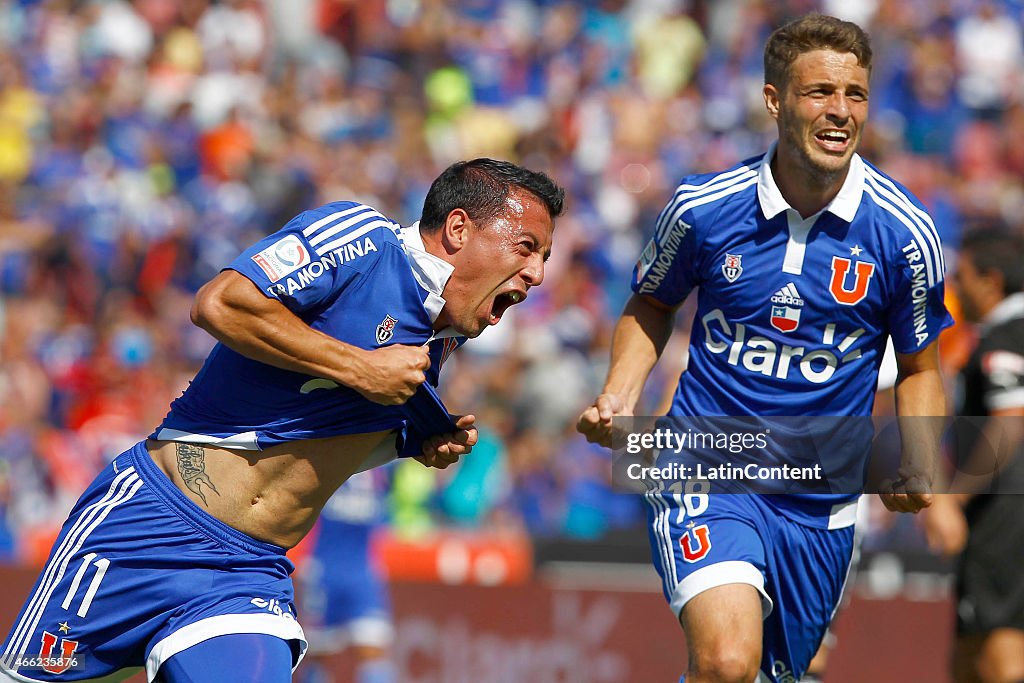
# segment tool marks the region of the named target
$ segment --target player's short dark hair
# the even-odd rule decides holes
[[[961,243],[961,256],[966,255],[981,274],[989,274],[995,271],[1001,275],[1004,283],[1004,295],[1009,295],[1024,290],[1024,240],[1018,235],[1012,234],[998,228],[988,227],[967,232]]]
[[[791,22],[775,30],[768,39],[764,52],[764,63],[765,83],[781,88],[787,81],[791,66],[800,55],[817,50],[830,50],[841,53],[853,53],[857,58],[860,66],[866,69],[870,75],[872,63],[872,51],[867,33],[857,24],[826,15],[813,13]]]
[[[565,191],[543,172],[535,172],[506,161],[482,158],[468,161],[462,161],[451,165],[434,180],[426,196],[420,221],[420,229],[431,233],[443,226],[450,212],[460,208],[465,210],[471,220],[485,224],[506,210],[505,202],[512,188],[518,188],[532,194],[544,204],[552,218],[562,215]]]

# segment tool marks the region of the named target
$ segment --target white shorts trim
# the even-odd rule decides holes
[[[766,618],[773,610],[773,602],[765,591],[763,574],[752,564],[745,561],[724,561],[711,564],[694,571],[679,582],[673,592],[670,607],[678,618],[686,603],[699,594],[714,587],[731,584],[747,584],[752,586],[760,593],[762,606],[762,618]]]
[[[845,528],[854,525],[857,520],[857,515],[859,498],[849,502],[838,504],[833,506],[829,517],[828,529],[833,530]]]
[[[293,672],[305,654],[307,646],[305,635],[299,623],[293,619],[288,619],[272,614],[227,614],[207,618],[190,624],[170,634],[153,647],[146,661],[147,679],[152,683],[162,663],[176,654],[202,642],[218,636],[241,633],[257,633],[275,636],[284,640],[297,640],[300,644],[299,655],[292,667]]]
[[[328,654],[342,651],[348,647],[366,647],[389,648],[394,642],[394,628],[390,620],[384,616],[369,616],[354,619],[343,625],[331,627],[310,627],[306,629],[306,637],[309,644],[309,652],[313,654]]]

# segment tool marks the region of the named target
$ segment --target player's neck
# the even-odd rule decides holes
[[[802,218],[807,218],[821,211],[837,196],[845,181],[848,171],[848,166],[838,173],[825,173],[818,169],[808,168],[802,159],[786,154],[780,149],[771,160],[772,175],[782,196],[790,206],[798,212]]]

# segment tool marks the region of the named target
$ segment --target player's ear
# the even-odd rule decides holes
[[[780,93],[774,84],[766,83],[763,88],[762,93],[768,114],[774,119],[778,118],[780,107]]]
[[[468,237],[469,226],[471,221],[465,210],[458,208],[450,211],[442,229],[442,238],[445,248],[450,252],[454,252],[460,250],[465,244]]]

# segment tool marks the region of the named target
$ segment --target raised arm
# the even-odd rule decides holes
[[[200,289],[193,303],[191,321],[231,349],[247,357],[272,366],[330,380],[352,388],[371,401],[386,405],[403,404],[425,380],[425,372],[431,365],[426,347],[394,345],[375,350],[366,350],[344,343],[309,326],[277,300],[264,296],[248,278],[233,270],[225,270]]]
[[[615,328],[611,351],[611,362],[604,388],[593,404],[583,411],[578,421],[577,430],[586,436],[588,441],[610,447],[612,439],[612,418],[632,415],[646,380],[661,354],[672,332],[675,310],[653,298],[634,294],[628,302]]]

